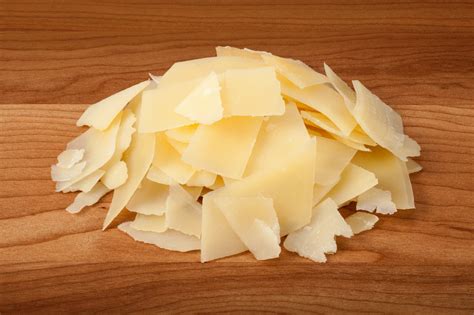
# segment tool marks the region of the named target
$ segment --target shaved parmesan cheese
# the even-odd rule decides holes
[[[307,65],[299,60],[292,59],[279,57],[271,54],[262,54],[261,56],[265,63],[270,66],[275,67],[279,74],[286,78],[299,88],[302,89],[312,86],[329,82],[328,81],[328,78],[324,75],[317,72]]]
[[[88,162],[84,161],[79,163],[78,163],[69,168],[66,168],[60,167],[56,165],[51,166],[51,177],[53,181],[55,181],[62,182],[71,180],[80,176],[80,175],[84,169],[87,163]]]
[[[195,168],[204,170],[224,176],[232,178],[241,178],[243,174],[256,140],[262,121],[262,117],[229,117],[211,125],[200,125],[191,140],[187,148],[182,155],[182,160]]]
[[[191,138],[196,130],[198,126],[199,125],[193,124],[195,125],[190,125],[176,128],[167,130],[165,133],[168,138],[184,143],[189,143]]]
[[[58,184],[56,188],[59,192],[67,188],[93,173],[104,165],[114,154],[117,135],[122,115],[120,112],[107,130],[101,131],[91,128],[72,141],[67,145],[67,149],[84,149],[85,153],[82,161],[87,164],[79,175],[67,181]]]
[[[363,193],[378,184],[378,180],[373,173],[363,168],[350,163],[344,170],[341,175],[340,181],[336,184],[332,190],[327,194],[327,197],[330,198],[339,206],[349,201]]]
[[[108,97],[103,100],[88,107],[78,121],[76,126],[83,126],[85,125],[93,127],[99,130],[104,130],[108,128],[112,122],[125,107],[128,103],[148,86],[151,81],[147,80],[128,88]]]
[[[222,47],[224,46],[218,46],[214,49],[216,50],[216,54],[218,57],[227,56],[250,58],[258,62],[263,60],[262,59],[261,55],[264,54],[270,54],[270,53],[262,51],[255,51],[247,48],[241,49],[233,47],[228,46]]]
[[[203,197],[202,210],[202,224],[201,247],[201,262],[205,262],[233,255],[246,251],[247,247],[241,240],[231,227],[220,209],[215,204],[214,199],[215,195],[208,193]]]
[[[160,85],[164,87],[177,84],[189,80],[193,80],[205,77],[206,76],[213,72],[220,74],[230,69],[241,69],[254,68],[264,66],[263,61],[254,59],[231,56],[225,56],[221,57],[213,57],[184,61],[175,63],[164,75],[160,81]]]
[[[166,141],[181,155],[185,150],[186,149],[188,144],[186,143],[180,142],[168,137],[167,137]]]
[[[193,200],[197,200],[200,197],[204,187],[199,187],[197,186],[195,187],[184,185],[181,187],[195,199]]]
[[[217,75],[212,71],[208,76],[201,81],[190,93],[186,98],[179,103],[175,110],[175,112],[189,119],[202,124],[211,124],[219,120],[223,117],[223,109],[221,101],[219,81]]]
[[[357,94],[357,101],[353,113],[357,121],[365,132],[377,143],[391,152],[403,161],[407,161],[407,156],[420,156],[420,147],[416,142],[404,134],[402,120],[399,114],[372,93],[358,81],[352,81]]]
[[[105,171],[99,169],[93,173],[74,184],[67,188],[62,191],[65,192],[72,192],[76,191],[89,192],[97,183],[100,179],[105,173]]]
[[[396,212],[396,207],[392,200],[390,191],[386,191],[375,187],[370,189],[362,194],[358,196],[357,201],[356,210],[366,210],[372,213],[375,209],[377,213],[386,214],[392,214]]]
[[[119,161],[111,166],[107,171],[103,177],[101,179],[102,183],[110,189],[114,189],[122,185],[127,181],[128,175],[127,166],[125,162],[121,161]]]
[[[354,109],[356,101],[356,95],[354,91],[331,69],[328,65],[324,63],[325,73],[333,87],[335,88],[344,99],[344,103],[349,111],[352,112]]]
[[[331,184],[325,185],[315,184],[313,187],[313,201],[312,203],[313,207],[319,204],[334,186],[336,185],[340,178],[338,178],[338,180]]]
[[[128,178],[126,182],[115,190],[112,201],[103,225],[104,231],[120,213],[130,200],[144,177],[149,168],[153,158],[155,143],[155,136],[152,134],[143,134],[137,133],[133,136],[131,145],[127,155],[124,160],[128,167]]]
[[[165,215],[146,215],[138,213],[135,218],[130,224],[130,227],[136,230],[142,231],[146,231],[160,233],[167,231],[167,227],[165,219]]]
[[[164,249],[182,252],[186,252],[200,249],[200,243],[198,238],[181,233],[177,231],[171,230],[167,230],[164,232],[160,233],[145,231],[140,231],[135,229],[131,227],[131,222],[126,222],[119,225],[118,229],[126,233],[136,241],[154,245]]]
[[[353,234],[351,228],[344,220],[338,211],[336,203],[329,198],[313,209],[313,215],[310,224],[288,235],[284,243],[284,247],[288,250],[297,253],[301,256],[312,260],[316,262],[326,262],[326,258],[325,254],[331,254],[337,252],[337,245],[335,240],[335,236],[342,236],[350,238]]]
[[[215,181],[212,185],[208,186],[205,186],[212,190],[216,190],[220,188],[225,186],[225,184],[222,177],[221,176],[217,176]]]
[[[84,155],[84,149],[73,149],[69,150],[65,150],[58,156],[57,161],[58,159],[57,167],[66,168],[70,168],[74,166],[76,164],[81,161]]]
[[[323,84],[310,87],[304,89],[300,89],[285,79],[280,78],[281,88],[282,93],[288,97],[302,103],[323,114],[331,120],[341,131],[345,135],[349,135],[355,127],[357,123],[347,109],[344,103],[344,99],[335,91],[331,88]]]
[[[221,211],[231,227],[247,247],[258,260],[263,260],[277,258],[281,251],[279,244],[280,242],[280,232],[278,220],[273,206],[273,202],[271,198],[257,197],[242,197],[220,196],[214,199],[214,201]]]
[[[161,170],[159,168],[152,166],[149,170],[146,176],[147,179],[163,185],[170,185],[177,184],[177,182]]]
[[[294,103],[289,103],[286,107],[285,113],[281,116],[273,116],[263,122],[251,156],[245,171],[246,176],[274,167],[286,159],[287,155],[291,152],[299,151],[304,144],[309,140],[309,136],[302,119]]]
[[[188,164],[184,162],[182,157],[179,152],[174,149],[167,140],[165,134],[157,133],[156,136],[156,144],[154,157],[152,165],[154,168],[158,168],[164,173],[177,182],[181,184],[185,184],[191,177],[196,171]]]
[[[352,141],[336,135],[332,134],[330,136],[339,142],[347,146],[356,150],[361,151],[369,152],[372,151],[363,144]]]
[[[216,181],[217,174],[201,170],[200,171],[196,171],[187,182],[186,185],[191,186],[200,186],[209,187],[213,185]]]
[[[202,211],[201,206],[195,199],[195,198],[179,185],[174,185],[169,187],[169,195],[166,204],[166,224],[168,227],[186,234],[195,236],[200,238],[201,234],[201,225]]]
[[[408,158],[406,164],[409,175],[410,174],[418,172],[422,170],[422,166],[412,159]]]
[[[129,211],[135,212],[139,214],[148,215],[154,215],[159,216],[163,215],[166,211],[166,201],[168,197],[169,193],[169,189],[167,185],[159,184],[143,178],[141,185],[134,194],[126,206]]]
[[[224,111],[224,116],[261,116],[282,115],[285,109],[285,105],[280,92],[280,84],[276,77],[274,68],[270,67],[263,67],[252,69],[230,69],[225,72],[223,81],[221,94]]]
[[[356,212],[345,219],[346,223],[351,227],[353,234],[358,234],[365,231],[372,229],[375,224],[379,219],[376,215],[371,214],[363,212]]]
[[[336,141],[322,137],[316,137],[316,147],[315,170],[315,176],[314,180],[316,184],[323,185],[329,185],[338,181],[341,174],[356,153],[356,150],[348,147]]]
[[[84,207],[92,205],[96,203],[106,194],[110,191],[109,189],[100,183],[98,183],[88,192],[82,192],[77,195],[73,203],[65,209],[70,213],[79,213]]]
[[[379,183],[378,188],[385,190],[390,191],[392,196],[392,200],[395,204],[397,209],[410,209],[415,208],[413,192],[406,164],[388,151],[379,147],[375,147],[370,153],[362,152],[358,152],[354,158],[353,163],[362,167],[374,173],[377,178]]]
[[[190,94],[193,89],[198,85],[199,81],[193,80],[195,81],[188,81],[166,87],[161,84],[155,88],[145,90],[142,94],[141,110],[139,114],[139,120],[140,122],[138,130],[141,133],[147,133],[163,131],[180,127],[194,124],[195,122],[175,112],[176,107],[184,100],[186,96]]]
[[[333,136],[338,136],[344,139],[361,144],[371,145],[373,146],[377,144],[365,134],[355,129],[348,135],[344,135],[344,133],[331,121],[325,116],[319,113],[307,111],[302,111],[301,114],[304,119],[310,124],[314,126],[322,129],[328,132]]]
[[[260,194],[265,197],[273,199],[275,210],[278,216],[281,235],[285,235],[305,225],[310,222],[313,194],[314,171],[315,153],[316,151],[314,139],[307,141],[298,152],[288,155],[286,161],[281,163],[278,167],[254,174],[210,194],[227,194],[237,197],[254,196]]]

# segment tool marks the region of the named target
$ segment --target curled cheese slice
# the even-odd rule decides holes
[[[79,119],[76,126],[83,126],[85,125],[93,127],[99,130],[104,130],[108,128],[112,122],[131,100],[140,93],[149,85],[150,81],[148,80],[130,87],[108,97],[103,100],[88,107]]]
[[[375,224],[379,219],[377,216],[369,213],[363,212],[356,212],[345,219],[346,223],[351,227],[353,234],[358,234],[365,231],[372,229]]]
[[[118,229],[127,234],[136,241],[154,245],[164,249],[182,252],[186,252],[200,249],[200,242],[198,238],[184,234],[180,232],[172,230],[167,230],[161,233],[152,232],[148,231],[142,231],[134,229],[131,225],[131,222],[124,222],[118,226]]]
[[[119,187],[125,183],[128,177],[128,172],[126,163],[123,161],[119,161],[114,164],[110,166],[110,167],[101,179],[102,183],[110,189],[114,189],[118,187]]]
[[[57,157],[58,163],[56,164],[58,167],[65,168],[70,168],[82,160],[85,150],[83,149],[69,149],[71,150],[66,150],[59,154],[58,159]]]
[[[73,203],[65,209],[70,213],[79,213],[84,207],[92,205],[96,203],[106,194],[111,190],[100,183],[97,183],[90,191],[86,192],[82,192],[77,195]]]
[[[353,234],[351,227],[346,223],[340,214],[334,201],[329,198],[326,199],[313,209],[313,215],[310,224],[288,235],[284,243],[284,247],[288,250],[297,253],[301,256],[312,260],[316,262],[326,262],[326,254],[331,254],[337,252],[337,245],[335,240],[335,236],[342,236],[350,238]]]
[[[407,161],[408,156],[420,156],[420,146],[412,139],[404,134],[402,120],[399,114],[372,93],[358,81],[353,81],[357,97],[356,105],[353,111],[354,116],[361,127],[367,134],[372,139],[378,144],[391,152],[396,156],[403,161]]]
[[[72,180],[80,176],[82,172],[86,166],[87,162],[83,160],[83,162],[78,163],[69,168],[65,168],[54,165],[51,166],[51,177],[53,181],[62,182],[64,182]]]
[[[62,191],[65,192],[72,192],[76,191],[89,192],[97,183],[100,179],[105,173],[106,172],[100,169],[99,169],[86,177],[67,188]]]

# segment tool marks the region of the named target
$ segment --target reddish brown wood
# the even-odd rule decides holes
[[[198,1],[15,1],[0,1],[0,223],[0,312],[158,312],[263,311],[295,313],[322,312],[472,313],[474,309],[474,165],[473,161],[474,147],[474,3],[468,2],[406,1],[402,2],[302,1]],[[402,114],[409,134],[421,143],[423,172],[412,176],[418,209],[382,218],[374,230],[349,239],[338,240],[340,250],[325,264],[316,264],[284,251],[280,260],[258,263],[248,254],[200,265],[197,253],[177,254],[135,242],[115,229],[101,233],[100,228],[108,203],[104,202],[75,216],[63,211],[74,196],[55,193],[49,177],[49,167],[67,142],[81,131],[73,124],[87,105],[65,105],[90,103],[145,78],[148,72],[161,73],[175,61],[213,54],[213,47],[218,44],[253,48],[301,59],[320,70],[326,61],[346,79],[359,79]]]

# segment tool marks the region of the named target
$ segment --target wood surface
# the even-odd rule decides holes
[[[474,3],[470,1],[362,1],[293,1],[281,2],[259,1],[46,1],[0,0],[0,313],[37,313],[106,312],[172,313],[223,312],[336,313],[362,312],[474,314],[474,96]],[[324,264],[317,264],[286,252],[277,260],[257,263],[248,253],[201,265],[197,253],[174,253],[135,242],[114,228],[103,233],[100,228],[109,199],[74,216],[63,210],[73,199],[73,194],[55,193],[48,169],[68,141],[82,131],[74,123],[86,106],[69,104],[89,104],[147,77],[148,71],[159,75],[175,61],[212,55],[214,46],[226,44],[268,51],[301,59],[320,71],[325,61],[346,80],[359,79],[402,114],[408,134],[420,142],[423,150],[419,160],[425,169],[412,177],[417,209],[382,217],[375,229],[348,239],[338,239],[339,251]]]

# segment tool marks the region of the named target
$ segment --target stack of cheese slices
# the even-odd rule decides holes
[[[217,56],[175,63],[162,77],[154,77],[121,91],[89,107],[77,122],[77,126],[89,126],[88,130],[70,142],[52,167],[51,174],[58,192],[81,191],[67,210],[73,214],[99,201],[101,197],[113,190],[113,197],[103,225],[104,230],[116,222],[123,211],[135,213],[134,221],[119,223],[118,228],[136,240],[174,251],[200,250],[202,263],[249,250],[258,261],[280,256],[282,236],[285,249],[318,262],[325,262],[327,254],[337,252],[336,236],[349,237],[373,227],[378,218],[372,213],[393,214],[399,209],[415,208],[409,174],[421,170],[420,166],[410,158],[420,154],[420,146],[404,133],[401,117],[357,80],[352,82],[354,90],[343,81],[325,64],[325,74],[319,73],[300,61],[276,56],[270,53],[229,47],[216,47]],[[340,215],[339,208],[355,201],[357,211],[345,219]]]

